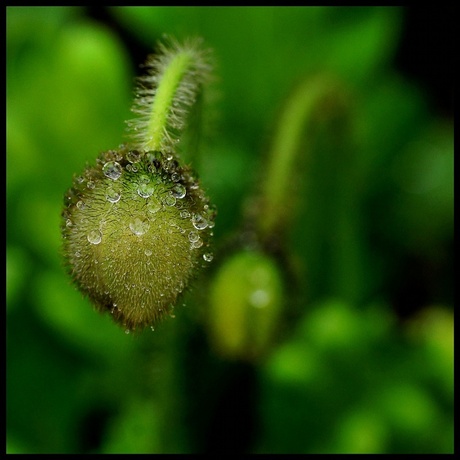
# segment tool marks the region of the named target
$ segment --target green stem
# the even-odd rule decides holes
[[[320,76],[305,81],[296,89],[288,100],[280,116],[268,156],[269,160],[264,175],[261,192],[263,201],[257,217],[257,225],[260,236],[264,239],[275,232],[280,224],[285,222],[290,195],[294,191],[292,188],[293,178],[297,176],[298,155],[305,152],[306,148],[302,148],[305,141],[305,133],[315,121],[315,115],[319,105],[323,100],[328,99],[336,92],[336,85],[327,78]]]
[[[197,39],[192,39],[180,44],[172,41],[166,45],[161,44],[156,55],[148,57],[146,65],[149,69],[149,73],[139,79],[138,94],[132,110],[140,116],[136,119],[128,122],[135,146],[142,150],[157,150],[175,152],[175,146],[182,136],[191,109],[195,106],[204,84],[208,82],[211,68],[208,58],[208,51],[200,48],[201,41]]]
[[[152,104],[150,117],[146,133],[146,148],[150,150],[160,150],[164,144],[165,136],[167,132],[170,113],[179,86],[184,77],[193,64],[193,57],[191,53],[186,50],[184,50],[173,57],[163,73],[154,98]]]

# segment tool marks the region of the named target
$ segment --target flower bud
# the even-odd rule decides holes
[[[282,275],[277,264],[269,255],[253,250],[240,250],[227,258],[217,270],[211,288],[207,319],[209,332],[212,344],[219,354],[232,359],[257,359],[268,351],[273,341],[279,325],[283,305],[284,287]]]
[[[214,213],[204,192],[188,167],[181,166],[173,153],[134,150],[122,145],[118,150],[110,150],[100,155],[95,166],[87,167],[82,175],[74,178],[73,187],[66,193],[63,214],[62,233],[67,267],[77,286],[94,304],[98,310],[111,312],[115,321],[125,327],[127,331],[153,324],[163,315],[171,310],[199,267],[206,265],[210,254],[209,243],[213,225]]]
[[[65,257],[70,274],[81,291],[86,294],[100,311],[109,311],[116,322],[124,326],[127,332],[153,324],[166,313],[170,312],[180,295],[200,268],[212,259],[209,246],[214,213],[205,194],[189,167],[182,165],[176,148],[187,122],[187,117],[208,79],[210,69],[207,52],[200,47],[201,40],[189,40],[182,44],[170,40],[168,45],[159,43],[157,53],[147,58],[145,76],[139,79],[136,98],[132,109],[139,117],[128,122],[132,144],[100,154],[95,166],[88,166],[82,175],[74,178],[73,187],[66,193],[63,214],[62,233]]]

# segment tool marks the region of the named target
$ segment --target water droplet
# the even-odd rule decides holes
[[[181,184],[175,184],[172,189],[171,192],[172,196],[178,199],[181,199],[185,197],[186,193],[186,188]]]
[[[157,199],[153,198],[151,198],[148,203],[147,206],[147,210],[148,212],[153,214],[159,211],[160,210],[162,205],[161,204]]]
[[[108,188],[106,194],[106,198],[109,202],[114,203],[118,202],[120,200],[121,194],[112,188]]]
[[[129,334],[130,332],[129,328],[128,330],[127,328],[125,331],[125,334]]]
[[[146,184],[150,182],[150,180],[149,176],[145,174],[141,174],[138,178],[138,182],[139,184],[143,183]]]
[[[152,255],[152,251],[150,249],[146,249],[144,252],[146,256],[150,256]]]
[[[193,231],[191,231],[188,236],[189,241],[192,243],[197,242],[200,238],[197,232]]]
[[[138,166],[136,164],[132,164],[131,167],[132,172],[137,172],[138,170]]]
[[[176,199],[172,194],[168,194],[164,199],[164,203],[168,206],[174,206],[176,203]]]
[[[100,243],[102,239],[102,235],[100,231],[98,230],[93,230],[88,233],[87,238],[90,243],[96,245]]]
[[[87,188],[92,189],[96,188],[95,187],[95,182],[90,180],[90,181],[87,182]]]
[[[178,162],[177,161],[172,159],[170,160],[167,159],[163,164],[164,169],[170,173],[171,174],[172,174],[177,171],[176,170],[178,166]]]
[[[66,225],[67,227],[71,227],[73,224],[71,220],[69,219],[66,220]]]
[[[208,222],[204,217],[199,214],[193,214],[192,219],[192,223],[195,228],[199,230],[203,230],[204,229],[208,226]]]
[[[117,162],[113,161],[108,161],[110,162],[105,163],[102,170],[105,176],[113,180],[117,180],[121,175],[122,173],[122,169],[121,165]]]
[[[148,231],[150,227],[150,223],[146,220],[142,220],[139,218],[135,218],[134,221],[129,224],[129,227],[133,234],[140,236],[144,234]]]
[[[252,306],[256,307],[257,308],[261,308],[265,307],[269,304],[270,300],[270,297],[267,291],[263,289],[257,289],[251,293],[249,300]]]
[[[75,252],[75,257],[80,258],[81,257],[81,253],[78,251]]]
[[[161,168],[161,165],[159,159],[160,159],[162,155],[160,151],[149,151],[146,155],[146,157],[149,163],[150,163],[148,167],[149,172],[153,173],[157,173]]]
[[[203,242],[199,237],[198,240],[191,243],[191,247],[192,249],[196,248],[200,248],[203,244]]]
[[[203,259],[207,262],[211,262],[213,259],[213,254],[211,253],[207,253],[203,254]]]
[[[84,179],[84,177],[80,176],[78,177],[76,178],[78,179],[76,179],[78,183],[83,183]]]
[[[188,218],[190,217],[190,213],[187,211],[185,210],[180,212],[180,216],[183,218]]]
[[[149,161],[147,162],[153,163],[157,158],[160,152],[158,151],[150,151],[146,153],[146,159]]]
[[[128,152],[126,156],[127,160],[131,163],[134,163],[139,162],[140,158],[140,152],[136,150],[132,150]]]
[[[154,192],[155,189],[153,184],[149,183],[140,183],[137,190],[138,194],[143,198],[147,198],[151,196]]]
[[[180,174],[176,172],[173,172],[171,175],[171,180],[174,182],[178,182],[180,179]]]

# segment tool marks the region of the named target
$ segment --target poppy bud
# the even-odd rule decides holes
[[[136,141],[130,146],[126,145],[101,153],[94,166],[88,166],[80,176],[74,178],[73,185],[65,196],[62,227],[63,247],[68,269],[77,286],[94,304],[100,311],[107,311],[128,331],[154,324],[164,314],[170,312],[179,297],[199,269],[212,259],[209,247],[215,213],[199,183],[189,167],[182,165],[173,140],[171,122],[174,121],[174,135],[181,134],[177,127],[184,125],[184,117],[195,99],[190,94],[199,88],[193,85],[199,73],[196,61],[200,56],[191,46],[177,47],[171,50],[161,49],[159,54],[151,63],[151,71],[143,85],[143,91],[150,94],[150,99],[144,94],[141,98],[145,108],[142,129],[136,131]],[[152,82],[152,89],[145,88],[148,81]],[[138,99],[135,106],[137,112],[141,103]],[[180,94],[185,91],[189,99]]]

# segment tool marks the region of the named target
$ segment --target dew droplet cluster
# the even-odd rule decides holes
[[[73,187],[66,193],[62,229],[65,254],[69,271],[79,287],[95,304],[100,311],[109,311],[115,321],[123,326],[127,331],[153,324],[166,313],[170,313],[172,308],[199,268],[208,264],[213,258],[210,243],[214,224],[215,212],[203,190],[188,167],[182,167],[171,152],[141,151],[121,146],[116,150],[110,150],[100,155],[95,166],[88,167],[83,174],[74,179]]]

